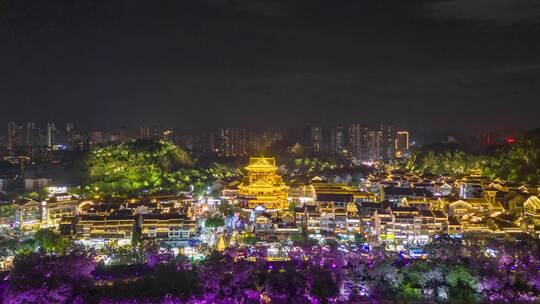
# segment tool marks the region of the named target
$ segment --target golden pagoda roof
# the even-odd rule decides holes
[[[255,169],[259,168],[272,169],[276,168],[276,165],[275,158],[271,157],[251,157],[250,160],[249,165],[245,168],[248,169]]]
[[[249,187],[258,188],[258,187],[275,188],[276,186],[271,184],[266,181],[262,179],[260,179],[255,182],[249,185]]]

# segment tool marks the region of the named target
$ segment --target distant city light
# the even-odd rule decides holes
[[[507,137],[506,140],[507,143],[511,144],[515,143],[515,138],[513,137]]]

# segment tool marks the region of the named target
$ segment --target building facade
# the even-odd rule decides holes
[[[261,206],[266,209],[281,209],[289,207],[287,199],[288,193],[288,188],[277,173],[276,163],[274,158],[258,157],[251,157],[249,165],[245,168],[248,174],[244,177],[242,184],[238,186],[239,190],[238,199],[242,207],[252,209]]]

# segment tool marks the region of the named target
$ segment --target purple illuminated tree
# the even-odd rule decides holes
[[[8,287],[5,297],[5,303],[12,304],[25,303],[29,304],[34,303],[71,303],[77,300],[81,294],[85,294],[91,284],[91,273],[94,269],[94,263],[90,255],[82,252],[74,253],[63,256],[50,256],[34,253],[26,255],[20,255],[15,257],[12,271],[8,277]]]

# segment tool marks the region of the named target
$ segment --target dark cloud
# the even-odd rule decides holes
[[[435,18],[463,19],[474,20],[494,21],[498,23],[509,24],[517,22],[540,23],[540,3],[536,0],[447,0],[445,1],[439,1],[428,5],[428,11],[429,15]]]
[[[284,127],[316,122],[328,123],[394,121],[399,124],[421,128],[456,128],[475,131],[516,126],[524,128],[536,127],[539,110],[540,27],[529,17],[540,6],[525,0],[515,1],[527,5],[527,10],[507,8],[508,1],[494,0],[493,7],[478,0],[445,2],[424,0],[345,1],[301,0],[296,1],[246,0],[154,1],[137,0],[123,1],[36,1],[30,0],[4,1],[0,18],[0,100],[4,106],[0,114],[1,125],[10,120],[45,122],[49,120],[72,121],[84,126],[107,126],[136,125],[149,122],[183,128],[229,124],[272,127]]]
[[[283,9],[282,5],[278,2],[267,0],[237,0],[235,1],[219,1],[218,3],[214,2],[214,4],[219,4],[224,7],[227,7],[234,10],[241,12],[253,13],[253,14],[266,16],[269,17],[283,17],[289,14]]]

